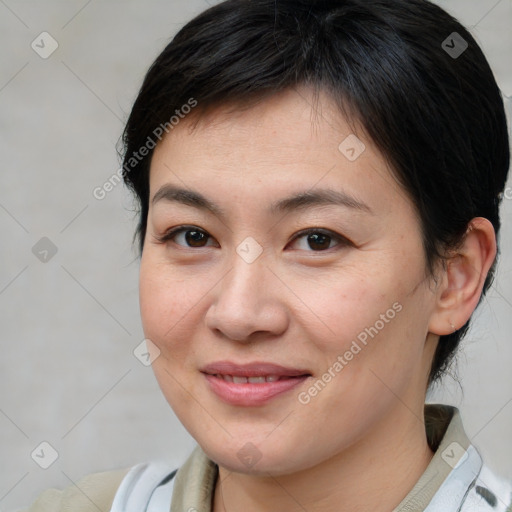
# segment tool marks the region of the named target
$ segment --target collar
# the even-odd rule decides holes
[[[473,486],[482,466],[482,460],[470,442],[464,430],[458,408],[440,404],[425,404],[424,411],[427,440],[434,453],[432,460],[419,480],[393,512],[416,512],[420,510],[427,512],[445,512],[458,510],[469,488]],[[211,504],[219,467],[208,458],[198,445],[176,475],[171,511],[180,511],[211,512]]]
[[[434,452],[433,458],[420,478],[411,490],[393,512],[416,512],[420,510],[427,512],[458,510],[458,506],[454,508],[448,506],[445,498],[447,495],[457,499],[459,505],[462,501],[466,493],[477,477],[482,466],[482,460],[470,442],[464,430],[459,410],[451,406],[440,404],[425,404],[424,411],[427,440],[430,447]],[[440,501],[446,506],[442,508],[435,504]],[[455,492],[455,487],[463,489],[463,493]],[[450,500],[451,505],[456,503]],[[452,474],[451,480],[447,478]]]

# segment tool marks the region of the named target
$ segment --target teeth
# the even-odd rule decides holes
[[[224,380],[228,382],[232,382],[238,384],[253,383],[257,383],[274,382],[279,380],[279,376],[277,375],[260,376],[252,377],[237,376],[216,374],[216,377]]]
[[[248,380],[249,383],[263,383],[266,381],[264,376],[260,376],[262,377],[249,377]]]

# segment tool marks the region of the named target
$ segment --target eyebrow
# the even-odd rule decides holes
[[[364,212],[375,215],[371,208],[366,204],[344,192],[326,188],[300,192],[294,195],[279,200],[271,204],[269,208],[269,214],[287,213],[293,211],[302,211],[315,206],[330,205],[340,206]],[[226,214],[225,210],[198,192],[169,185],[164,185],[156,192],[151,201],[153,205],[160,201],[164,200],[168,202],[176,202],[202,210],[207,210],[220,218],[225,218]]]

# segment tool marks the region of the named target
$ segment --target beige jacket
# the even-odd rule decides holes
[[[49,489],[42,493],[27,511],[28,512],[109,512],[116,492],[122,480],[129,470],[129,468],[123,470],[104,472],[89,475],[78,481],[76,486],[70,486],[63,490]]]

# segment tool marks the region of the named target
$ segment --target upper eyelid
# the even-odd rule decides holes
[[[176,226],[167,230],[161,235],[156,235],[156,238],[160,241],[166,241],[170,240],[179,234],[183,232],[190,231],[194,230],[199,231],[205,234],[210,238],[215,238],[205,230],[197,226],[191,225],[184,225],[182,226]]]

